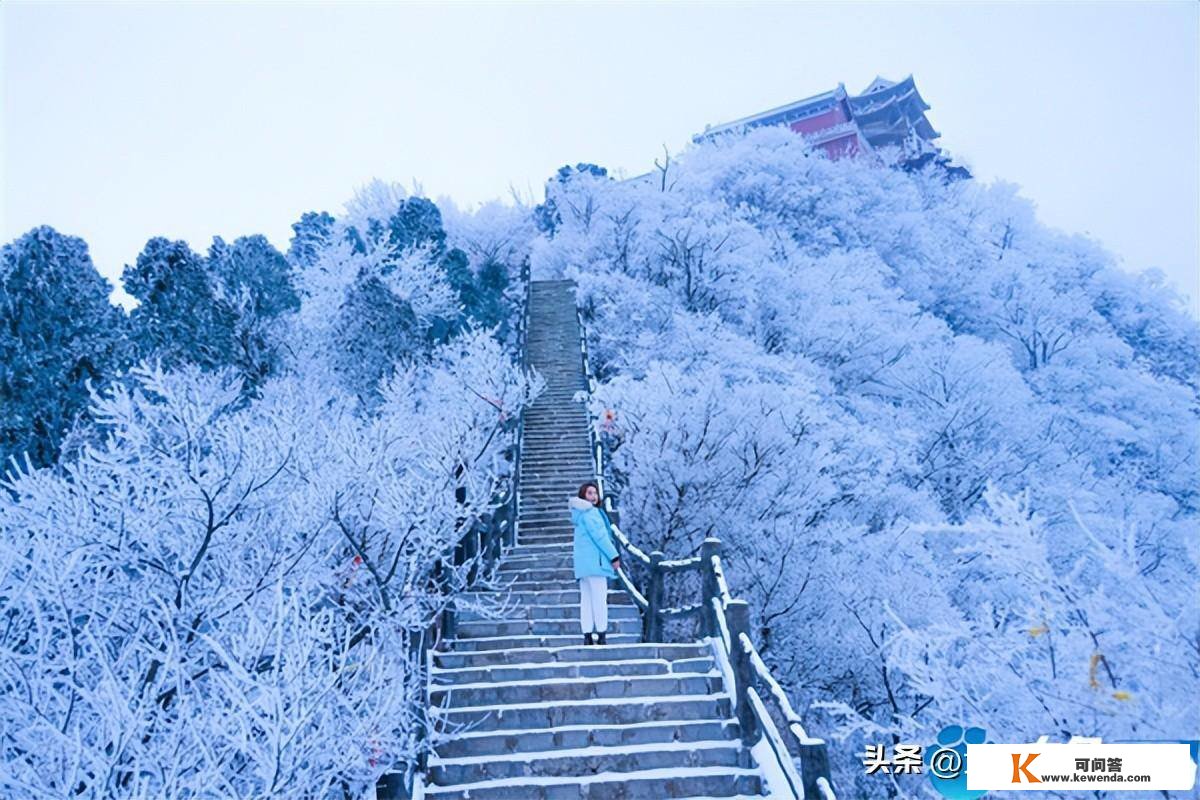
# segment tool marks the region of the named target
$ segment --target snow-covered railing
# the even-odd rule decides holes
[[[717,588],[718,598],[725,603],[729,602],[732,598],[723,570],[719,553],[712,555],[712,568],[715,578]]]
[[[698,555],[668,561],[660,550],[647,554],[636,546],[619,527],[612,497],[604,491],[603,444],[594,427],[590,427],[596,481],[620,551],[631,555],[648,574],[645,592],[639,591],[623,568],[617,575],[636,602],[643,619],[643,642],[662,642],[664,621],[697,614],[702,633],[714,643],[725,672],[744,744],[752,749],[765,742],[766,747],[756,750],[756,756],[774,761],[774,766],[763,766],[779,785],[771,786],[772,796],[791,797],[797,800],[836,800],[830,778],[826,741],[808,736],[786,694],[757,651],[750,636],[750,612],[747,602],[732,597],[721,561],[722,544],[718,538],[705,538]],[[702,578],[702,596],[699,602],[675,607],[664,606],[664,577],[669,574],[699,570]],[[582,314],[578,312],[581,359],[589,397],[597,387],[591,369]]]
[[[507,457],[511,459],[513,465],[508,483],[503,493],[495,499],[496,511],[464,522],[464,532],[452,555],[452,566],[468,565],[467,585],[473,584],[480,576],[489,574],[505,550],[514,546],[517,540],[521,475],[521,452],[525,416],[523,406],[518,415]],[[528,371],[527,341],[531,287],[529,264],[527,260],[522,266],[521,273],[524,295],[516,330],[516,346],[520,355],[521,371],[525,375]],[[452,608],[444,613],[441,623],[441,639],[452,637],[456,627]]]
[[[650,557],[634,545],[625,535],[614,520],[612,527],[614,533],[619,547],[644,564],[650,564]],[[611,503],[611,496],[605,496],[605,508],[611,519],[614,513]]]

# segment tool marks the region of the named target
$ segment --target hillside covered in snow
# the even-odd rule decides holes
[[[885,796],[881,776],[864,776],[859,755],[870,742],[928,742],[951,722],[983,726],[995,742],[1039,737],[1178,738],[1200,730],[1200,554],[1197,450],[1200,328],[1157,277],[1124,273],[1095,242],[1046,229],[1013,187],[956,179],[936,164],[920,172],[816,155],[786,130],[765,129],[695,144],[650,179],[619,182],[591,164],[559,171],[537,208],[490,205],[468,212],[376,182],[338,212],[305,214],[285,254],[253,234],[197,252],[188,243],[152,238],[122,276],[135,309],[115,307],[81,240],[43,226],[4,246],[0,259],[0,621],[0,795],[18,797],[300,796],[315,789],[356,795],[421,747],[425,707],[415,659],[420,638],[468,578],[446,573],[440,558],[457,543],[463,518],[486,512],[512,468],[505,458],[517,418],[541,386],[521,369],[515,329],[525,291],[520,277],[574,279],[599,387],[590,402],[625,531],[672,558],[693,555],[708,535],[724,540],[729,578],[751,604],[753,640],[811,729],[827,739],[841,797]],[[896,784],[894,796],[937,796],[925,782]]]

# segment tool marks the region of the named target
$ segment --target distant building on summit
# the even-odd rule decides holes
[[[941,152],[932,141],[940,136],[924,113],[931,108],[918,93],[912,75],[898,83],[878,77],[859,95],[848,95],[843,84],[832,90],[776,108],[716,126],[709,126],[693,139],[698,142],[725,134],[763,126],[784,125],[803,136],[812,146],[822,148],[832,159],[897,147],[902,164],[927,163]]]

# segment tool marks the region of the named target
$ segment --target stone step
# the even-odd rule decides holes
[[[587,430],[564,430],[558,426],[552,429],[527,431],[522,440],[522,461],[536,461],[547,456],[577,458],[594,454],[594,445]]]
[[[561,750],[597,746],[638,745],[727,740],[737,740],[740,734],[736,719],[724,720],[678,721],[657,721],[624,725],[605,725],[561,726],[553,728],[501,732],[468,732],[436,745],[435,751],[437,758],[443,759],[537,751]]]
[[[541,535],[520,533],[518,537],[518,542],[522,545],[551,545],[565,548],[569,548],[573,547],[573,534],[568,533],[564,534],[545,534]]]
[[[566,537],[569,542],[574,532],[574,525],[568,512],[565,508],[557,512],[538,512],[535,517],[532,511],[518,517],[519,535],[536,536]]]
[[[522,605],[514,607],[504,607],[498,619],[502,621],[527,620],[534,621],[563,620],[572,620],[578,625],[580,613],[579,604],[563,604],[538,606]],[[631,619],[640,620],[640,615],[636,606],[624,602],[624,604],[608,604],[608,614],[610,621],[620,619]],[[460,623],[479,621],[497,621],[497,616],[488,617],[485,612],[466,610],[459,613],[457,617]]]
[[[552,517],[540,512],[536,517],[532,513],[518,516],[518,538],[524,540],[530,537],[565,537],[569,542],[574,532],[574,525],[565,509]]]
[[[580,485],[586,482],[596,483],[596,471],[589,461],[589,466],[579,466],[570,471],[557,469],[547,470],[537,473],[529,472],[523,473],[520,488],[521,495],[527,499],[543,499],[552,495],[556,498],[560,498],[564,507],[568,498],[577,496]]]
[[[594,462],[590,452],[573,446],[570,450],[560,453],[556,453],[551,450],[522,454],[522,475],[536,474],[556,477],[561,475],[574,474],[583,469],[594,471]]]
[[[582,482],[594,479],[595,475],[593,467],[586,469],[579,469],[572,471],[558,469],[537,471],[530,469],[522,472],[522,490],[551,489],[557,489],[574,494]]]
[[[517,522],[518,534],[522,535],[545,536],[570,536],[575,533],[575,524],[571,522],[571,518],[565,516],[561,519],[533,519],[517,516]]]
[[[550,430],[552,431],[524,431],[522,441],[524,446],[544,450],[563,450],[568,451],[577,450],[591,446],[590,438],[587,434],[574,431]]]
[[[570,581],[560,581],[534,582],[524,581],[508,583],[504,585],[504,591],[513,592],[538,591],[540,590],[549,591],[567,591],[573,588],[578,588],[578,580],[572,580]]]
[[[540,522],[544,525],[573,525],[569,500],[575,494],[568,495],[564,493],[557,495],[548,501],[538,498],[519,498],[518,505],[518,518],[527,523],[536,525]]]
[[[574,618],[519,619],[507,620],[474,620],[462,621],[457,624],[456,636],[462,639],[482,638],[487,639],[510,636],[582,636],[578,612]],[[609,635],[623,634],[640,635],[642,628],[642,623],[639,617],[609,617],[607,631]]]
[[[516,505],[519,512],[522,508],[528,513],[534,511],[545,513],[553,511],[565,515],[570,519],[571,508],[568,503],[572,497],[577,497],[579,490],[579,484],[575,484],[570,490],[556,489],[553,493],[540,496],[536,495],[528,496],[523,494]]]
[[[574,583],[573,588],[562,590],[545,590],[498,592],[478,592],[464,593],[468,598],[482,602],[486,598],[506,598],[509,604],[528,605],[572,605],[578,608],[579,598],[578,584]],[[610,583],[608,598],[610,607],[628,602],[629,599],[623,590],[616,588]]]
[[[505,755],[469,756],[453,759],[433,758],[429,765],[429,777],[437,785],[476,784],[491,780],[536,777],[581,777],[597,773],[634,773],[651,770],[672,770],[702,767],[731,767],[749,769],[752,765],[749,755],[738,742],[717,741],[663,744],[600,746]]]
[[[532,582],[566,581],[577,580],[572,567],[550,567],[546,568],[534,568],[521,571],[511,571],[503,575],[503,581]]]
[[[548,544],[559,542],[571,543],[573,539],[573,525],[556,520],[541,519],[519,519],[518,541],[522,543],[539,543]]]
[[[524,452],[522,459],[522,477],[534,476],[564,479],[568,477],[577,477],[582,470],[588,478],[595,473],[592,452],[585,443],[573,442],[563,446],[563,452],[555,452],[556,445],[548,446],[544,448],[527,443],[523,444]]]
[[[598,698],[565,702],[555,700],[497,706],[493,704],[445,708],[430,706],[429,713],[438,731],[451,734],[467,726],[474,730],[504,730],[584,724],[626,724],[659,720],[709,720],[726,719],[731,716],[730,700],[724,692],[707,695],[697,695],[624,698]]]
[[[717,767],[691,767],[623,773],[603,772],[577,777],[532,777],[518,781],[508,778],[442,787],[430,786],[425,789],[426,795],[431,800],[665,800],[676,798],[726,798],[730,800],[754,796],[761,797],[762,781],[757,771],[749,768]]]
[[[472,651],[434,651],[433,656],[435,667],[451,669],[456,668],[497,665],[572,663],[591,661],[636,660],[658,659],[672,662],[712,657],[712,651],[705,643],[614,643],[610,637],[609,644],[602,646],[586,646],[579,642],[573,641],[564,646],[550,646]]]
[[[538,481],[526,481],[522,483],[520,495],[517,499],[517,506],[523,504],[528,507],[553,505],[557,510],[570,511],[568,504],[572,497],[579,497],[579,487],[586,483],[596,483],[596,472],[590,472],[585,475],[576,475],[565,480],[559,477],[545,478]]]
[[[543,535],[527,535],[521,534],[518,538],[519,546],[536,546],[547,545],[569,550],[573,548],[573,534],[569,534],[553,535],[549,534]]]
[[[529,437],[535,437],[539,434],[553,435],[574,434],[587,434],[591,427],[590,422],[584,414],[565,416],[536,415],[531,417],[527,411],[524,423],[523,434]]]
[[[565,482],[579,478],[594,478],[596,474],[596,461],[591,450],[577,442],[568,446],[564,452],[557,453],[550,449],[534,451],[521,456],[521,477],[531,480]],[[526,445],[525,450],[533,449]],[[521,488],[525,488],[527,484],[522,484]]]
[[[600,699],[629,701],[641,697],[672,697],[713,695],[722,692],[722,682],[719,671],[708,674],[676,675],[643,675],[563,678],[559,680],[530,679],[514,681],[432,685],[429,689],[430,702],[442,709],[483,706],[503,707],[549,701],[570,703]]]
[[[548,468],[527,469],[522,472],[520,489],[522,493],[539,491],[544,492],[554,490],[575,496],[581,483],[595,480],[595,469],[589,460],[586,465],[582,464],[569,469],[557,466]]]
[[[574,526],[565,507],[563,513],[549,520],[544,512],[540,512],[536,517],[532,514],[518,515],[519,528],[521,533],[536,534],[573,534]]]
[[[556,503],[565,510],[569,499],[578,496],[578,491],[581,484],[587,482],[595,482],[595,477],[593,472],[583,477],[564,480],[560,477],[556,476],[538,481],[525,481],[521,487],[520,494],[521,501],[527,504],[538,503],[546,504],[551,502]]]
[[[553,515],[557,517],[559,521],[564,520],[573,524],[571,509],[568,504],[569,496],[564,494],[554,494],[545,498],[531,497],[522,497],[518,504],[518,513],[523,514],[526,519],[537,516],[546,517]]]
[[[573,554],[570,549],[565,548],[553,553],[544,553],[525,557],[507,556],[499,563],[497,571],[501,573],[519,572],[528,569],[541,569],[570,568],[573,564]]]
[[[540,434],[543,438],[558,437],[572,437],[571,445],[576,445],[583,441],[589,441],[588,435],[591,426],[585,421],[569,422],[526,420],[523,434],[526,439],[537,439]]]
[[[522,439],[522,460],[527,460],[540,456],[550,455],[559,456],[577,456],[594,453],[594,445],[587,431],[565,431],[557,428],[553,430],[539,431],[526,431]]]
[[[548,563],[555,563],[565,560],[570,564],[573,548],[569,546],[541,545],[518,544],[505,552],[499,564],[501,570],[511,569],[510,565],[525,563],[537,563],[543,559]],[[545,535],[573,535],[573,530],[570,526],[560,525],[548,528],[519,525],[519,533],[535,533]]]
[[[570,645],[582,645],[582,634],[577,632],[569,635],[556,634],[517,636],[481,637],[454,639],[448,641],[448,648],[462,652],[469,652],[489,650],[520,649],[547,647],[564,647]],[[639,643],[642,635],[625,633],[613,634],[609,633],[607,639],[610,644],[634,644]]]
[[[496,578],[502,583],[517,579],[522,572],[532,569],[572,570],[574,561],[570,547],[564,547],[559,555],[554,557],[542,557],[530,559],[525,558],[502,562],[497,569]],[[571,579],[575,579],[573,574]]]
[[[671,661],[660,659],[639,659],[541,664],[495,665],[452,669],[434,669],[431,688],[439,686],[490,681],[545,680],[561,680],[567,678],[592,677],[711,674],[717,669],[712,657]]]
[[[522,440],[522,459],[540,459],[548,457],[571,459],[581,459],[587,457],[594,457],[594,444],[587,430],[564,430],[557,427],[553,429],[527,431]]]
[[[574,531],[574,526],[564,512],[558,519],[519,517],[518,526],[518,539],[523,543],[539,538],[560,540],[571,543]]]
[[[549,454],[557,456],[580,456],[586,453],[590,454],[594,452],[594,445],[587,431],[567,431],[555,430],[545,432],[535,431],[526,433],[522,439],[523,457],[532,458]]]
[[[523,523],[535,524],[539,521],[546,523],[572,524],[567,498],[563,496],[557,509],[552,508],[543,503],[536,503],[522,499],[518,507],[519,520]]]
[[[525,560],[544,556],[550,557],[570,555],[573,551],[571,547],[557,544],[535,544],[519,543],[507,551],[504,559]],[[561,533],[570,532],[559,529],[548,531],[540,531]],[[536,528],[532,528],[536,532],[540,530]]]
[[[558,548],[558,552],[571,551],[572,547],[574,531],[570,524],[530,524],[518,522],[517,548],[535,547],[546,548]],[[531,538],[551,539],[549,541],[530,541]]]

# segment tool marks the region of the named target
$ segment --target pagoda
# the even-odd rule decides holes
[[[917,160],[926,161],[939,151],[932,141],[940,136],[924,114],[931,108],[920,95],[911,75],[897,83],[878,76],[860,95],[849,95],[842,84],[827,92],[717,126],[708,126],[703,133],[694,137],[697,142],[762,126],[783,125],[804,136],[808,143],[823,150],[833,159],[896,148],[902,163]]]

